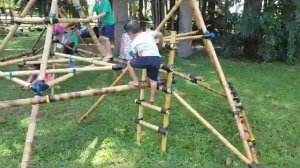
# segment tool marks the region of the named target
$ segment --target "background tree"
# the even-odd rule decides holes
[[[188,1],[184,1],[181,6],[180,9],[180,14],[179,29],[179,33],[183,33],[192,31],[192,13],[189,6],[189,2]],[[178,56],[183,57],[187,57],[191,56],[193,51],[192,48],[192,41],[181,41],[178,46]]]

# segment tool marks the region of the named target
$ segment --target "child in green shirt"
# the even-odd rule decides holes
[[[114,36],[115,20],[113,12],[109,0],[96,0],[95,4],[93,6],[92,10],[90,14],[90,19],[94,20],[98,20],[101,21],[102,25],[102,29],[99,25],[99,31],[101,30],[101,35],[106,37],[110,39],[112,41],[114,40]],[[93,16],[94,13],[96,13],[96,16]]]
[[[74,24],[70,24],[65,28],[65,32],[62,39],[62,43],[68,46],[69,47],[64,46],[63,52],[66,54],[74,54],[74,49],[75,49],[79,47],[78,37],[76,33],[75,32],[75,28]]]

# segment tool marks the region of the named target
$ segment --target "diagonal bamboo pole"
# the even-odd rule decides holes
[[[24,56],[28,56],[33,54],[35,53],[31,50],[23,52],[16,54],[12,55],[1,58],[0,57],[0,62],[9,61],[7,60],[16,59]]]
[[[184,0],[178,0],[171,10],[169,12],[167,15],[159,25],[156,29],[156,31],[161,31],[161,30],[164,26],[167,21],[172,17],[174,12],[179,8],[183,1]]]
[[[99,61],[92,58],[85,58],[77,56],[70,55],[66,54],[58,53],[56,51],[55,55],[58,56],[71,59],[82,61],[97,65],[102,65],[103,67],[103,65],[105,66],[116,65],[114,64],[102,61]]]
[[[51,103],[68,100],[81,98],[86,97],[103,95],[107,94],[120,93],[120,92],[138,90],[138,89],[143,88],[149,87],[149,83],[147,82],[140,82],[140,85],[137,87],[130,85],[123,85],[98,89],[93,89],[68,93],[61,94],[57,95],[50,95],[39,97],[21,99],[8,101],[0,101],[0,109],[5,108],[22,106],[27,105],[36,105],[32,107],[38,107],[37,104],[42,104]]]
[[[34,105],[32,108],[31,116],[27,134],[25,144],[21,166],[21,168],[25,168],[29,167],[30,156],[31,156],[33,140],[36,127],[36,125],[39,109],[39,105]],[[46,34],[46,38],[43,53],[42,60],[40,68],[40,72],[38,75],[37,79],[39,80],[43,80],[45,76],[47,67],[47,63],[50,52],[51,45],[52,39],[53,25],[48,25]],[[57,4],[58,0],[52,0],[52,2],[50,10],[50,14],[55,15],[56,15]],[[36,99],[40,98],[38,97],[40,96],[35,96]]]
[[[6,79],[13,82],[26,88],[27,88],[32,84],[30,83],[15,77],[11,78],[10,77],[6,77]]]
[[[106,95],[102,95],[88,110],[88,111],[83,114],[78,120],[77,123],[80,123],[90,115],[104,99],[105,99]],[[126,70],[125,68],[121,74],[120,74],[118,78],[114,79],[116,80],[109,86],[116,86],[127,73],[128,72],[128,68],[126,68]]]
[[[230,90],[223,71],[220,64],[217,56],[212,43],[210,39],[203,39],[203,41],[208,53],[216,71],[220,82],[223,86],[228,102],[230,107],[233,112],[237,111],[235,104],[233,100],[233,97]],[[207,32],[207,29],[200,11],[198,7],[199,5],[199,1],[195,0],[190,0],[190,6],[195,19],[196,24],[199,29],[202,29],[203,32]],[[245,131],[241,122],[238,115],[234,116],[240,135],[241,139],[243,143],[244,149],[246,153],[247,158],[253,162],[253,158],[252,153],[249,144],[248,144]]]
[[[218,139],[224,143],[229,149],[243,161],[247,164],[251,164],[251,161],[247,158],[236,148],[221,134],[206,120],[193,108],[176,92],[173,92],[174,97],[185,107],[205,126],[215,135],[216,135]]]
[[[89,23],[87,23],[85,24],[89,31],[91,37],[93,41],[96,45],[96,47],[101,56],[104,56],[102,57],[106,56],[106,52],[100,47],[101,45],[98,39],[91,26]],[[72,0],[73,6],[75,7],[80,6],[80,4],[79,0]],[[78,11],[80,18],[86,18],[85,13],[84,14],[83,10],[80,10]]]
[[[42,38],[44,34],[47,29],[46,27],[45,27],[42,32],[41,32],[39,36],[35,42],[32,47],[33,52],[36,46],[39,42],[41,38]]]
[[[5,49],[8,43],[12,37],[13,37],[17,30],[19,26],[19,24],[15,23],[8,34],[7,35],[3,41],[0,46],[0,53]],[[29,12],[31,8],[34,4],[37,1],[35,0],[30,0],[26,5],[23,11],[20,16],[21,17],[25,17]]]
[[[169,53],[168,64],[169,66],[173,66],[175,58],[175,50],[173,49],[171,49]],[[165,95],[165,99],[164,108],[166,109],[170,109],[171,97],[171,93],[166,93]],[[167,79],[166,86],[167,88],[171,88],[172,86],[173,77],[173,73],[171,70],[167,75]],[[161,148],[162,151],[166,151],[167,149],[167,135],[162,135]],[[165,114],[163,116],[163,128],[167,129],[169,125],[169,115]],[[171,34],[171,39],[170,43],[175,43],[176,33],[176,31],[172,31]]]

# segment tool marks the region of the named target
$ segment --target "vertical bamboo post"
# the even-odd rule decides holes
[[[164,26],[167,21],[172,17],[174,12],[179,8],[183,1],[184,0],[178,0],[171,10],[169,12],[167,15],[159,25],[156,29],[156,31],[161,31],[161,30]]]
[[[169,53],[168,64],[168,66],[173,66],[175,58],[175,50],[173,49],[171,49]],[[166,109],[170,109],[171,97],[171,93],[166,93],[165,97],[165,101],[164,108]],[[162,135],[161,148],[161,150],[165,152],[167,149],[167,135]],[[169,72],[167,75],[167,79],[166,86],[167,88],[171,88],[172,84],[173,76],[173,72]],[[168,128],[169,124],[169,115],[165,114],[163,116],[163,128]],[[172,31],[171,34],[171,38],[170,43],[173,44],[171,43],[175,44],[176,40],[176,31]]]
[[[106,52],[100,47],[101,45],[98,39],[91,26],[89,23],[85,23],[85,24],[88,29],[92,39],[96,45],[96,47],[98,51],[103,57],[106,56]],[[80,18],[86,18],[85,13],[84,14],[83,10],[80,10],[78,11]],[[79,0],[72,0],[73,4],[74,7],[79,6],[80,6],[80,4]]]
[[[216,71],[220,82],[223,86],[230,107],[233,112],[237,111],[235,104],[233,100],[233,97],[230,90],[223,71],[220,64],[217,56],[212,43],[210,39],[203,39],[203,41],[208,53]],[[201,13],[198,6],[199,6],[199,1],[195,0],[190,0],[190,6],[192,11],[194,15],[195,21],[198,28],[198,29],[202,29],[203,32],[207,32],[207,29]],[[235,115],[235,119],[240,135],[246,154],[247,158],[252,161],[253,161],[251,150],[250,151],[249,145],[245,136],[245,132],[243,128],[243,126],[239,119],[239,115]]]
[[[92,113],[101,102],[105,99],[106,95],[102,95],[88,110],[88,111],[84,113],[77,122],[78,123],[80,123]],[[110,86],[116,86],[127,73],[128,72],[128,68],[124,69],[123,71],[115,80]]]
[[[36,125],[39,109],[39,105],[33,105],[32,107],[32,111],[30,119],[30,121],[26,138],[22,161],[21,166],[21,168],[28,168],[29,166],[30,157],[32,150],[32,146]],[[40,71],[37,78],[39,80],[43,80],[45,76],[45,72],[47,68],[47,63],[50,52],[51,45],[52,39],[53,25],[49,24],[47,28],[46,38],[44,47],[43,54],[41,62]],[[50,10],[50,14],[54,14],[56,15],[57,4],[57,0],[52,0],[51,8]],[[34,97],[38,97],[40,96],[36,96]]]
[[[7,35],[3,41],[0,46],[0,53],[5,49],[8,43],[12,37],[13,37],[19,26],[19,24],[15,23],[8,34]],[[26,5],[23,11],[20,16],[21,17],[25,17],[29,12],[31,8],[34,4],[37,1],[35,0],[30,0]]]
[[[138,124],[137,125],[137,133],[136,137],[138,142],[140,142],[142,137],[142,125]],[[143,119],[144,115],[144,107],[141,105],[139,105],[138,118],[136,119],[140,120],[138,119]],[[145,88],[141,88],[143,89],[140,89],[140,95],[139,99],[142,100],[146,99],[145,98]],[[144,81],[146,80],[147,75],[147,71],[148,70],[144,69],[142,71],[142,76],[141,80]]]

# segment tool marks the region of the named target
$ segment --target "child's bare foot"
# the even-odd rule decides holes
[[[154,100],[150,100],[149,103],[149,104],[154,105]]]
[[[139,86],[139,82],[137,81],[131,81],[127,84],[137,87]]]
[[[104,57],[103,60],[103,61],[108,62],[106,61],[110,61],[113,56],[112,55],[108,55]]]

